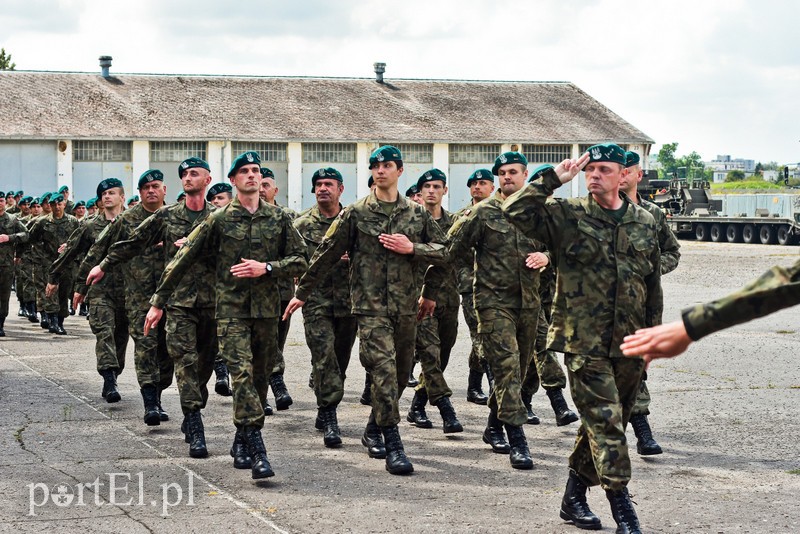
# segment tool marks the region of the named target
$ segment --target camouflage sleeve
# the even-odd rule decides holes
[[[82,225],[72,232],[67,242],[66,248],[53,263],[50,268],[48,283],[57,284],[60,277],[64,269],[72,267],[73,263],[81,253],[85,253],[88,248],[88,244],[85,239],[85,234],[89,225]]]
[[[658,228],[658,240],[661,251],[661,274],[664,275],[676,269],[680,259],[680,246],[676,237],[670,228],[665,217],[661,217],[657,220]]]
[[[663,305],[663,293],[661,285],[661,272],[662,270],[660,266],[661,256],[660,250],[655,247],[650,260],[654,266],[653,272],[649,276],[645,278],[645,282],[647,289],[647,297],[645,303],[645,322],[647,327],[655,326],[662,323]]]
[[[682,313],[683,322],[691,339],[698,340],[714,332],[759,318],[800,303],[800,260],[789,268],[775,266],[746,285],[740,290],[718,300],[685,309]]]
[[[306,256],[306,249],[303,238],[293,224],[290,214],[284,212],[283,217],[285,240],[285,246],[283,252],[283,256],[280,260],[270,262],[273,267],[273,276],[288,278],[302,275],[308,266]]]
[[[559,202],[547,202],[548,197],[552,195],[555,190],[562,185],[554,171],[551,169],[544,172],[542,179],[534,181],[512,195],[503,204],[502,211],[511,223],[515,225],[521,232],[530,238],[543,242],[548,250],[557,250],[561,232],[566,218]]]
[[[115,242],[109,247],[107,255],[99,264],[103,271],[107,272],[119,264],[127,262],[139,255],[143,254],[147,248],[154,245],[163,239],[164,218],[163,213],[165,212],[161,209],[143,221],[127,238]]]
[[[431,215],[426,211],[425,216],[424,239],[424,243],[413,243],[414,253],[414,261],[444,267],[448,265],[449,253],[446,245],[447,239],[439,226],[433,219]]]
[[[88,288],[85,283],[89,273],[93,267],[99,264],[101,260],[105,257],[110,246],[114,243],[119,232],[120,224],[120,218],[118,218],[103,229],[95,242],[89,249],[78,270],[76,291],[82,295],[86,295]]]
[[[15,217],[14,216],[13,225],[13,233],[7,234],[9,238],[9,244],[15,244],[26,243],[29,239],[29,233],[27,229],[24,224]]]
[[[296,298],[302,301],[307,301],[317,281],[326,275],[340,259],[344,253],[348,251],[352,243],[352,227],[354,223],[352,214],[352,210],[345,208],[341,215],[332,223],[323,240],[315,252],[305,273],[299,281],[295,294]]]

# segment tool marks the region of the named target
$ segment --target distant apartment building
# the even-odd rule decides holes
[[[734,159],[729,155],[717,155],[716,159],[711,161],[705,162],[705,168],[713,170],[713,182],[724,182],[728,173],[733,170],[739,170],[744,172],[746,176],[750,176],[754,174],[756,164],[755,160],[751,160],[738,158]]]

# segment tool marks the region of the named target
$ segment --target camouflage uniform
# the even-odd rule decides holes
[[[167,350],[173,362],[183,414],[199,410],[205,407],[208,397],[207,383],[211,376],[218,347],[214,309],[214,274],[213,263],[201,260],[194,263],[173,292],[167,304],[166,317],[166,334]],[[149,250],[157,250],[163,257],[165,262],[169,262],[180,250],[173,243],[185,237],[213,211],[213,206],[206,202],[203,210],[193,215],[183,202],[163,207],[147,218],[131,233],[128,239],[114,243],[100,266],[104,272],[113,271],[118,265],[127,263]]]
[[[285,371],[285,361],[283,353],[291,322],[291,316],[285,321],[280,321],[278,328],[278,351],[274,367],[271,374],[283,375]],[[280,297],[280,312],[282,316],[295,293],[294,278],[280,278],[278,281],[278,290]],[[275,206],[281,209],[294,221],[298,216],[297,212],[289,208],[276,203]]]
[[[20,258],[22,249],[24,249],[24,245],[18,244],[15,248],[19,251],[15,254],[20,260],[17,270],[16,290],[20,295],[23,302],[27,304],[34,303],[36,299],[35,288],[33,284],[33,265],[30,257],[22,256]],[[17,218],[25,227],[27,232],[31,222],[32,216],[28,215]]]
[[[551,311],[555,287],[555,272],[550,264],[540,274],[540,281],[539,294],[541,303],[534,349],[534,353],[525,372],[522,386],[523,398],[529,398],[538,391],[540,384],[545,390],[556,389],[564,389],[566,385],[566,376],[558,361],[555,352],[547,350],[547,335],[551,318]]]
[[[501,211],[502,198],[499,190],[494,195],[466,211],[450,230],[450,255],[461,264],[469,264],[474,252],[474,306],[478,315],[478,329],[483,353],[494,375],[494,387],[489,399],[489,406],[501,421],[513,426],[520,426],[527,421],[527,411],[521,399],[521,374],[533,356],[536,331],[540,305],[538,292],[539,273],[524,264],[529,253],[545,251],[541,243],[527,237],[508,223]]]
[[[134,359],[139,387],[155,386],[159,393],[171,385],[174,366],[167,352],[164,321],[145,336],[143,330],[146,315],[150,307],[148,300],[155,290],[159,278],[164,268],[163,244],[159,243],[148,248],[129,261],[119,266],[118,270],[124,280],[125,288],[125,305],[128,317],[129,333],[135,343]],[[153,213],[146,211],[141,203],[122,213],[102,232],[82,263],[89,266],[97,266],[108,254],[111,248],[115,243],[129,239],[134,230]]]
[[[58,248],[63,244],[67,242],[70,236],[80,225],[75,217],[65,213],[61,219],[56,219],[52,214],[38,219],[33,224],[30,229],[30,245],[39,245],[41,261],[36,272],[39,285],[45,285],[51,265],[59,257]],[[52,314],[57,313],[59,317],[65,318],[68,314],[67,301],[73,296],[68,293],[75,275],[74,262],[66,266],[57,282],[59,286],[57,293],[50,297],[45,297],[43,310],[47,313]]]
[[[346,282],[349,277],[349,261],[339,260],[313,290],[302,308],[306,341],[311,353],[315,392],[318,408],[336,407],[341,401],[344,391],[344,380],[357,330],[357,322],[350,309],[350,296]],[[335,218],[326,218],[316,205],[294,221],[294,225],[305,241],[309,258],[313,255]]]
[[[18,220],[16,216],[5,213],[0,218],[0,234],[5,234],[9,236],[9,241],[0,244],[0,330],[2,329],[3,323],[8,314],[10,294],[15,272],[14,264],[15,250],[16,244],[27,242],[29,237],[28,231],[24,224]],[[17,293],[21,292],[21,288],[18,280]]]
[[[619,348],[624,336],[640,328],[660,323],[662,308],[660,281],[660,257],[653,216],[621,194],[627,210],[619,222],[597,204],[592,197],[546,200],[561,183],[554,171],[550,169],[543,173],[543,179],[535,181],[510,197],[502,208],[511,222],[531,237],[542,240],[551,252],[557,275],[555,303],[548,339],[548,348],[564,353],[573,399],[581,415],[581,423],[573,452],[569,460],[570,466],[587,485],[600,485],[606,490],[623,491],[632,475],[625,432],[644,367],[643,359],[623,357]]]
[[[417,301],[419,294],[416,290],[414,270],[417,263],[432,264],[444,267],[447,259],[444,234],[424,208],[398,195],[398,199],[389,216],[385,213],[374,192],[344,209],[331,227],[317,250],[305,275],[301,278],[296,293],[298,300],[307,301],[313,289],[334,266],[347,251],[350,258],[350,291],[353,314],[357,316],[360,345],[360,361],[372,378],[371,390],[373,413],[378,425],[382,427],[393,427],[399,423],[398,398],[406,386],[413,358],[413,345],[408,341],[415,338]],[[402,255],[389,251],[380,243],[378,236],[385,233],[404,233],[414,245],[414,254]]]
[[[267,393],[269,370],[273,368],[277,350],[277,330],[279,319],[279,299],[276,280],[283,277],[293,277],[301,274],[306,266],[305,253],[301,237],[292,226],[290,218],[280,210],[260,200],[259,209],[252,215],[235,196],[232,202],[223,208],[215,211],[196,227],[167,267],[151,300],[151,305],[161,308],[165,306],[185,275],[195,263],[206,257],[215,257],[215,279],[217,332],[220,350],[229,369],[233,387],[234,422],[237,427],[263,427],[264,419],[263,403]],[[272,265],[272,272],[257,278],[234,277],[230,271],[231,266],[240,263],[242,258],[268,262]]]
[[[462,313],[469,330],[471,341],[471,348],[468,360],[469,369],[472,371],[483,373],[485,361],[480,348],[480,337],[477,332],[478,322],[477,312],[474,307],[473,285],[474,269],[474,258],[473,261],[465,262],[459,265],[457,270],[458,284],[458,290],[461,297],[461,305]],[[472,204],[458,211],[455,215],[456,220],[463,216],[467,211],[472,209]]]

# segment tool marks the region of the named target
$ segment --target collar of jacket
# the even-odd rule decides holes
[[[313,219],[317,221],[328,220],[328,217],[324,216],[321,212],[319,208],[318,204],[314,204],[310,210],[309,209],[308,215]],[[340,216],[344,208],[340,201],[339,206],[339,211],[334,218]]]
[[[259,204],[258,208],[254,213],[250,213],[247,209],[243,207],[237,196],[234,196],[233,200],[224,208],[228,208],[216,211],[224,211],[234,213],[239,213],[248,217],[256,217],[263,215],[263,211],[270,208],[280,210],[280,208],[269,204],[259,197]]]
[[[372,191],[366,200],[366,205],[369,210],[373,212],[385,215],[376,195],[376,191]],[[407,199],[398,191],[398,200],[394,211],[399,211],[409,209],[411,208],[410,203],[411,201]]]
[[[192,222],[188,215],[189,209],[185,204],[181,202],[166,206],[161,209],[168,209],[172,208],[174,215],[178,218],[188,222]],[[201,211],[201,215],[206,214],[213,209],[213,205],[208,202],[204,200],[204,205]]]
[[[617,221],[610,215],[599,205],[590,193],[583,200],[583,204],[587,214],[595,219],[599,219],[612,225],[616,225]],[[647,219],[642,214],[645,210],[634,204],[626,194],[621,191],[618,193],[623,202],[628,203],[628,208],[619,224],[625,224],[633,222],[646,223]]]

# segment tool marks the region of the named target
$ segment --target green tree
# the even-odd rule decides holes
[[[4,48],[0,48],[0,70],[11,70],[11,71],[15,70],[16,64],[11,61],[12,58],[10,53],[7,54]]]
[[[678,174],[683,175],[689,180],[702,179],[705,167],[702,156],[695,151],[693,151],[689,154],[681,157],[676,160],[676,167],[684,170]]]
[[[737,182],[745,180],[745,175],[743,171],[739,170],[731,170],[726,174],[725,182]]]
[[[675,155],[678,145],[677,141],[673,143],[665,143],[661,148],[657,156],[657,160],[661,167],[659,176],[661,179],[670,177],[672,173],[677,172],[677,165]]]

